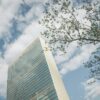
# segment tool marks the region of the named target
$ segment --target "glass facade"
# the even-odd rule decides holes
[[[56,93],[52,79],[45,56],[43,52],[43,50],[39,39],[36,39],[32,45],[31,44],[25,52],[24,52],[22,56],[20,56],[18,60],[10,67],[9,67],[8,71],[8,75],[7,92],[7,100],[58,100],[58,97]]]

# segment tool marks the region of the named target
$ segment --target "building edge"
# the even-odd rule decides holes
[[[67,92],[65,88],[62,79],[61,81],[61,77],[58,70],[54,59],[49,47],[48,44],[46,44],[44,40],[41,36],[39,37],[41,45],[43,49],[46,60],[49,68],[50,72],[53,82],[55,89],[57,93],[58,99],[61,100],[70,100]]]

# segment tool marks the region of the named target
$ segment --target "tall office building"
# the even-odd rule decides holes
[[[58,72],[55,62],[51,53],[49,49],[46,45],[44,41],[40,38],[37,38],[25,51],[15,62],[10,68],[9,66],[8,73],[7,90],[7,100],[69,100],[67,93],[65,89],[62,81]]]

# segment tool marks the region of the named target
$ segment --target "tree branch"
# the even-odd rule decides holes
[[[75,38],[77,39],[68,40],[68,42],[71,42],[79,40],[79,41],[82,40],[90,41],[93,42],[91,41],[96,42],[100,42],[100,40],[98,39],[94,39],[82,38]]]

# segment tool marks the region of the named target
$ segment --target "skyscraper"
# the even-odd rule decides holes
[[[69,100],[69,98],[65,89],[62,81],[58,72],[57,67],[54,60],[52,55],[48,47],[45,43],[43,39],[39,38],[37,38],[25,51],[16,61],[10,68],[9,66],[8,73],[7,90],[7,100]]]

